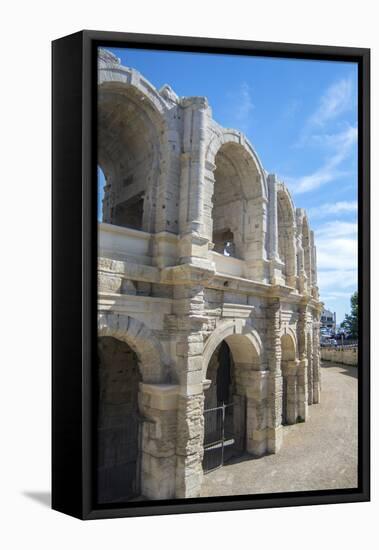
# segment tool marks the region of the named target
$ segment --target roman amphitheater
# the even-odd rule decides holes
[[[100,49],[98,77],[98,164],[105,177],[102,221],[99,225],[98,254],[98,329],[99,371],[98,458],[98,501],[105,504],[135,499],[165,499],[199,497],[204,475],[240,454],[256,457],[280,452],[284,425],[307,421],[311,405],[320,401],[319,322],[322,308],[317,289],[316,249],[305,211],[295,207],[286,185],[265,171],[253,147],[241,131],[221,127],[214,119],[206,97],[178,97],[167,84],[158,90],[135,69],[122,66],[113,53]]]

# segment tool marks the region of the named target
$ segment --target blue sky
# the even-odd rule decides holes
[[[275,173],[290,188],[296,206],[306,208],[315,237],[318,257],[318,274],[320,294],[327,308],[337,312],[337,322],[341,322],[350,308],[350,297],[357,287],[357,65],[352,63],[186,53],[166,52],[113,48],[112,52],[120,58],[123,65],[136,68],[157,88],[168,83],[179,96],[207,96],[215,119],[223,126],[236,128],[243,131],[252,143],[266,170]]]

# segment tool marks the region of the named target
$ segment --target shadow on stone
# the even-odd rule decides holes
[[[358,367],[356,366],[347,365],[340,363],[329,362],[323,361],[321,365],[323,369],[334,368],[338,367],[340,369],[341,374],[357,379],[358,377]]]

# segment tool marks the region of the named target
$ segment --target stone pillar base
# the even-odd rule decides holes
[[[320,387],[320,383],[318,382],[314,382],[313,393],[313,404],[317,404],[320,403],[320,398],[321,394]]]
[[[247,403],[246,438],[246,448],[248,453],[258,457],[267,453],[267,435],[268,411],[267,395],[268,391],[268,383],[269,371],[254,371],[250,373],[253,378],[250,385],[246,390]]]
[[[280,449],[282,445],[283,439],[283,432],[282,425],[275,428],[267,428],[267,452],[271,454],[277,453]]]
[[[260,457],[266,454],[267,450],[267,436],[266,429],[261,430],[256,430],[247,435],[246,448],[248,453],[256,457]]]
[[[162,499],[175,498],[176,444],[176,434],[178,386],[166,384],[148,384],[140,383],[139,390],[139,410],[144,419],[142,427],[141,494],[150,499]]]
[[[189,395],[179,395],[178,402],[177,446],[176,447],[177,460],[175,477],[176,493],[176,498],[188,498],[200,496],[200,492],[203,476],[202,464],[203,454],[204,424],[203,412],[204,406],[204,397],[202,384],[200,386],[200,392]]]
[[[299,362],[297,369],[297,383],[298,405],[298,414],[297,421],[306,421],[308,418],[308,374],[307,370],[308,368],[308,364],[307,359]]]

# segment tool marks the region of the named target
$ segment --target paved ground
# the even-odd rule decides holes
[[[322,385],[321,404],[310,406],[308,422],[284,427],[283,445],[278,454],[270,455],[255,459],[247,455],[228,463],[223,467],[205,475],[201,496],[216,496],[310,490],[348,488],[357,487],[357,368],[343,365],[324,362],[322,366]]]

